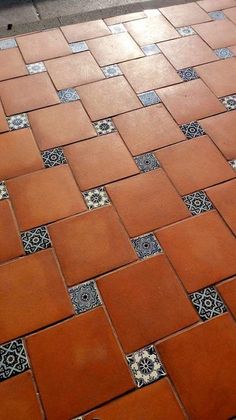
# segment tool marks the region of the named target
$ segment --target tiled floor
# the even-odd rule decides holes
[[[1,419],[6,420],[181,420],[229,420],[236,417],[236,217],[236,0],[201,0],[196,2],[90,22],[20,36],[0,41],[0,372]]]

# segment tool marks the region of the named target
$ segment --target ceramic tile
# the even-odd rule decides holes
[[[42,226],[37,228],[26,231],[21,233],[21,237],[25,252],[28,255],[51,247],[51,241],[49,236],[48,231],[46,226]]]
[[[194,29],[207,44],[213,49],[228,47],[232,45],[236,45],[236,28],[233,22],[227,19],[217,20],[210,22],[198,24],[193,26]]]
[[[224,10],[225,17],[229,18],[233,23],[236,23],[236,3],[235,1],[234,7],[227,9]]]
[[[220,60],[213,63],[209,63],[198,67],[196,69],[198,73],[201,78],[217,97],[224,97],[227,95],[231,95],[231,93],[235,91],[236,77],[236,57],[233,57],[226,60]]]
[[[203,321],[206,321],[210,319],[227,311],[227,310],[221,298],[214,287],[212,286],[195,292],[189,295],[191,300],[193,304],[200,316]]]
[[[0,200],[2,200],[8,198],[9,198],[8,190],[7,189],[6,185],[4,181],[0,181]]]
[[[119,24],[113,24],[115,25],[108,26],[111,32],[111,33],[115,34],[119,33],[126,32],[126,28],[125,27],[122,23],[117,23]]]
[[[181,125],[180,128],[182,132],[183,132],[187,139],[192,139],[201,136],[203,136],[205,133],[203,129],[200,124],[196,121],[192,121],[192,122],[185,124]]]
[[[7,118],[8,125],[10,130],[15,130],[28,127],[30,126],[27,114],[26,113],[22,113],[22,114],[15,115],[8,117]]]
[[[159,54],[161,51],[157,45],[155,44],[148,44],[150,45],[146,45],[141,48],[145,55],[147,56],[157,54]]]
[[[59,98],[61,103],[65,103],[75,101],[80,99],[78,94],[76,90],[73,88],[68,88],[66,89],[60,90],[58,93]]]
[[[147,106],[157,104],[161,102],[161,100],[158,95],[157,95],[155,91],[148,91],[150,92],[146,92],[138,94],[138,96],[144,106]]]
[[[229,163],[234,170],[236,170],[236,159],[229,161]]]
[[[217,289],[224,301],[227,305],[228,308],[232,313],[236,318],[236,295],[235,291],[236,283],[236,277],[233,277],[233,278],[222,282],[217,285]]]
[[[143,259],[154,255],[162,252],[162,249],[156,238],[151,232],[150,234],[144,235],[131,239],[131,242],[139,258]]]
[[[103,20],[96,20],[94,21],[93,21],[78,23],[61,27],[62,32],[67,40],[71,43],[79,41],[82,41],[87,40],[93,38],[101,37],[110,34],[110,32]]]
[[[52,149],[46,150],[41,153],[42,155],[43,160],[44,164],[45,167],[48,168],[56,166],[67,163],[66,159],[64,155],[63,150],[62,148],[56,148]]]
[[[17,45],[15,39],[12,39],[8,38],[10,39],[0,40],[0,50],[10,49],[13,48],[17,47]]]
[[[136,42],[141,46],[164,41],[178,37],[178,33],[163,15],[159,14],[159,15],[146,18],[126,23],[125,25],[131,35]]]
[[[111,25],[116,24],[122,22],[126,22],[138,19],[145,18],[146,14],[142,11],[141,12],[127,13],[121,15],[105,18],[104,20],[107,25]]]
[[[0,102],[0,133],[2,133],[8,131],[9,129],[6,118],[5,114],[1,101]]]
[[[77,53],[85,51],[89,51],[87,50],[89,49],[85,41],[79,41],[81,42],[70,43],[69,45],[72,51],[72,53]]]
[[[189,26],[187,26],[185,27],[177,28],[177,30],[181,36],[184,36],[182,37],[193,35],[197,33],[193,30],[193,28]]]
[[[117,131],[112,119],[111,118],[107,118],[109,119],[106,119],[94,122],[93,125],[98,135],[103,135],[111,133]]]
[[[224,11],[211,11],[213,12],[209,12],[208,15],[214,20],[220,20],[225,19],[226,16],[225,15],[223,12]]]
[[[201,0],[199,1],[198,2],[199,6],[201,7],[208,12],[221,10],[222,9],[230,8],[234,6],[235,6],[235,0]]]
[[[0,49],[0,58],[1,62],[0,73],[0,81],[1,81],[18,77],[28,74],[25,64],[21,55],[18,49],[19,48],[11,48],[13,49],[8,49],[1,51]]]
[[[196,71],[192,68],[185,68],[187,69],[182,69],[177,71],[177,72],[184,82],[185,81],[189,81],[194,80],[198,78],[200,78],[199,77]]]
[[[22,339],[18,339],[7,343],[0,346],[0,381],[3,381],[14,376],[19,374],[29,369],[29,366],[24,346]]]
[[[160,10],[173,26],[178,27],[199,23],[209,21],[210,19],[207,13],[195,2],[191,2],[186,4],[180,4],[162,8]]]
[[[226,48],[222,48],[214,50],[215,53],[220,59],[224,59],[229,58],[235,55],[233,53],[230,49]]]
[[[16,223],[15,216],[13,212],[10,200],[6,199],[0,201],[0,233],[1,231],[0,240],[0,263],[7,261],[11,259],[16,258],[24,254],[24,252],[20,238],[18,227]]]
[[[199,191],[192,194],[187,195],[183,197],[183,200],[188,208],[192,214],[192,215],[196,215],[213,209],[213,205],[204,191]]]
[[[159,10],[160,9],[156,9],[157,8],[153,9],[145,9],[144,12],[147,17],[156,16],[157,16],[161,14]]]
[[[46,67],[45,67],[43,62],[36,62],[38,63],[29,64],[26,66],[28,70],[29,74],[41,73],[42,72],[46,71]]]
[[[232,110],[236,109],[236,95],[231,95],[221,98],[221,101],[225,107],[228,111],[232,111]]]
[[[92,280],[73,287],[69,289],[70,296],[74,309],[77,314],[82,313],[99,306],[102,304],[96,284],[94,280]]]
[[[104,206],[105,205],[110,204],[110,201],[108,196],[104,187],[100,187],[95,189],[83,192],[82,194],[85,200],[89,210]]]
[[[147,154],[140,155],[135,157],[134,159],[141,172],[147,172],[156,169],[160,167],[159,163],[153,153],[145,153]]]
[[[113,65],[102,67],[102,70],[106,78],[107,76],[107,78],[112,77],[122,75],[122,71],[121,70],[117,64],[113,64]]]

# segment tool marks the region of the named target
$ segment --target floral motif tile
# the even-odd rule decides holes
[[[85,41],[79,41],[81,42],[70,43],[69,45],[73,53],[77,53],[89,50],[88,46]]]
[[[214,50],[215,53],[217,57],[221,58],[219,59],[224,59],[229,58],[234,56],[233,52],[230,49],[226,48],[222,48]]]
[[[75,101],[80,99],[79,95],[75,89],[73,88],[69,88],[65,89],[58,91],[58,96],[60,100],[61,103],[63,103]]]
[[[143,92],[145,93],[138,94],[138,96],[143,105],[146,106],[157,104],[161,102],[161,100],[158,95],[157,95],[155,91],[149,91],[147,92]]]
[[[77,314],[88,311],[89,310],[101,305],[102,304],[96,284],[94,280],[92,280],[85,283],[83,283],[69,289],[69,291],[72,303]]]
[[[19,374],[23,372],[29,368],[29,366],[24,346],[22,339],[17,339],[0,346],[0,381],[3,381],[11,377]]]
[[[225,19],[225,16],[223,12],[221,11],[211,11],[213,12],[209,12],[208,15],[214,20],[220,20]]]
[[[228,111],[230,111],[236,109],[236,94],[232,95],[230,95],[222,98],[220,99],[221,101]]]
[[[4,181],[0,181],[0,200],[4,199],[9,198],[9,196],[6,185]]]
[[[26,66],[28,70],[29,74],[32,74],[44,72],[46,71],[46,68],[43,62],[38,62],[36,63],[35,63],[27,65]]]
[[[161,51],[157,45],[155,44],[148,44],[150,45],[146,45],[141,48],[145,55],[148,56],[161,53]]]
[[[30,126],[26,112],[21,114],[15,115],[8,117],[7,118],[8,125],[10,130],[15,130],[28,127]]]
[[[214,208],[211,202],[208,197],[205,193],[204,191],[199,191],[194,193],[187,195],[183,197],[183,200],[188,208],[192,215],[196,215],[210,210]]]
[[[197,310],[202,320],[205,321],[210,319],[227,311],[226,307],[225,307],[224,303],[214,287],[212,286],[193,293],[189,295],[193,304]]]
[[[93,209],[104,206],[105,205],[110,204],[110,201],[108,196],[104,187],[101,187],[83,192],[82,193],[87,205],[89,209]]]
[[[46,168],[52,167],[67,163],[66,159],[64,155],[63,150],[63,149],[59,147],[57,148],[46,150],[41,153],[42,155],[43,161]]]
[[[236,172],[236,159],[229,161],[229,163]]]
[[[116,24],[109,26],[110,31],[114,34],[125,32],[126,32],[126,30],[125,26],[121,23],[117,24]]]
[[[198,78],[200,78],[199,77],[196,71],[192,68],[187,68],[179,70],[177,72],[184,82],[185,81],[189,81],[194,80]]]
[[[196,33],[191,26],[187,26],[185,27],[177,28],[177,30],[181,36],[188,36],[196,34]]]
[[[141,172],[147,172],[156,169],[160,167],[160,165],[158,161],[153,153],[145,153],[147,154],[140,155],[135,157],[134,159]]]
[[[26,254],[29,254],[34,253],[47,248],[51,247],[51,241],[49,236],[48,231],[46,226],[43,226],[27,231],[21,233],[21,237],[24,249]]]
[[[113,122],[111,118],[107,118],[109,119],[106,119],[94,122],[93,125],[98,135],[103,135],[111,133],[117,131]]]
[[[181,125],[180,128],[182,132],[183,132],[187,139],[190,139],[195,138],[204,135],[205,133],[203,129],[200,124],[196,121],[192,121],[192,122],[185,124]]]
[[[162,252],[162,249],[155,236],[151,233],[134,238],[130,240],[139,258],[143,259]]]
[[[13,39],[12,39],[8,38],[10,39],[0,40],[0,50],[8,49],[12,48],[17,47],[16,41]]]
[[[103,67],[102,66],[102,70],[104,74],[106,77],[107,78],[114,77],[120,75],[122,75],[123,74],[121,70],[117,64],[112,65]]]
[[[158,355],[153,345],[144,348],[139,350],[127,356],[127,360],[132,373],[136,382],[138,388],[149,384],[157,380],[166,375],[166,373]]]

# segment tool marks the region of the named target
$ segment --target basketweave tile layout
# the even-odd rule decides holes
[[[234,197],[236,193],[236,141],[232,141],[236,115],[236,77],[232,71],[236,58],[236,0],[202,0],[197,2],[152,9],[61,27],[0,40],[0,366],[1,418],[31,420],[148,419],[203,419],[226,420],[236,418],[236,335],[235,314],[236,254]],[[217,62],[224,66],[224,75],[213,70]],[[125,340],[127,325],[131,326],[128,340]],[[161,289],[151,286],[153,280]]]

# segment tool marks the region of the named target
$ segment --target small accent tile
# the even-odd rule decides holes
[[[38,62],[36,63],[35,63],[27,65],[26,66],[30,75],[31,74],[39,73],[47,71],[45,66],[43,62]]]
[[[85,51],[88,51],[89,50],[88,46],[85,41],[79,41],[81,42],[70,43],[69,45],[73,53],[77,53]]]
[[[131,239],[131,242],[139,258],[143,259],[162,252],[162,249],[156,238],[151,232],[150,234],[147,234]]]
[[[89,209],[93,209],[104,206],[105,205],[110,204],[110,200],[109,200],[108,196],[104,187],[101,187],[93,189],[83,192],[82,193],[84,198]]]
[[[8,49],[17,47],[16,41],[13,39],[6,39],[4,40],[0,40],[0,50]]]
[[[166,375],[166,373],[158,355],[153,345],[146,347],[126,356],[130,368],[132,372],[138,388],[149,384],[157,380]]]
[[[225,19],[225,16],[223,12],[221,11],[211,11],[213,12],[209,12],[208,15],[214,20],[220,20]]]
[[[236,172],[236,159],[229,161],[229,163]]]
[[[57,148],[46,150],[42,152],[41,153],[45,167],[48,168],[56,166],[67,163],[66,159],[64,155],[63,150],[63,149],[59,147]]]
[[[0,181],[0,200],[2,200],[8,198],[9,198],[9,196],[7,188],[4,181]]]
[[[229,58],[234,56],[233,52],[230,49],[226,48],[221,48],[214,50],[215,55],[221,59],[224,59]]]
[[[80,284],[69,289],[69,291],[72,303],[77,314],[85,312],[91,309],[99,306],[102,304],[96,284],[94,280],[92,280],[85,283]]]
[[[21,233],[21,237],[23,245],[26,255],[37,252],[41,250],[46,249],[51,247],[51,241],[49,236],[48,231],[46,226],[42,226],[37,228],[26,231]]]
[[[214,287],[208,287],[206,288],[198,291],[191,294],[190,295],[193,304],[196,308],[202,320],[205,321],[210,319],[225,312],[227,312],[227,310],[221,298]]]
[[[194,80],[199,78],[198,74],[197,73],[194,69],[190,67],[191,68],[187,68],[179,70],[177,72],[184,82],[185,81],[189,81]]]
[[[236,94],[232,95],[230,95],[219,99],[221,100],[221,101],[228,111],[230,111],[236,109]]]
[[[153,153],[147,153],[145,154],[144,154],[134,157],[134,159],[138,167],[141,171],[142,172],[147,172],[156,169],[160,167],[160,165],[158,161]]]
[[[28,127],[30,126],[27,115],[26,113],[21,113],[23,114],[14,115],[6,118],[8,123],[9,129],[12,130],[10,131],[15,130]]]
[[[187,26],[185,27],[177,28],[178,33],[182,36],[188,36],[196,34],[196,33],[191,26]]]
[[[29,366],[24,346],[22,339],[17,339],[0,346],[0,382],[19,374],[27,370]]]
[[[80,99],[79,95],[75,89],[73,88],[69,88],[65,89],[58,91],[58,96],[60,100],[61,103],[65,103],[75,101]]]
[[[200,124],[196,121],[192,121],[192,122],[185,124],[181,125],[180,128],[181,130],[187,138],[188,139],[190,139],[198,137],[204,135],[205,133],[203,129]]]
[[[113,122],[111,118],[107,118],[109,119],[100,120],[93,123],[93,125],[98,135],[103,135],[111,133],[117,131]]]
[[[211,202],[208,197],[205,193],[204,191],[199,191],[194,193],[187,195],[183,197],[183,200],[188,208],[192,215],[196,215],[213,209],[214,208]]]
[[[118,23],[120,24],[116,24],[114,25],[108,26],[111,32],[114,34],[125,32],[127,32],[126,28],[125,27],[122,23]]]
[[[161,51],[157,45],[155,44],[149,44],[151,45],[146,45],[141,48],[145,55],[148,56],[161,53]]]
[[[102,70],[107,79],[108,78],[121,75],[123,74],[121,70],[117,64],[113,64],[113,65],[102,67]]]
[[[140,100],[144,106],[147,106],[160,103],[161,101],[161,100],[158,95],[157,95],[155,91],[149,91],[139,94],[138,96]]]

